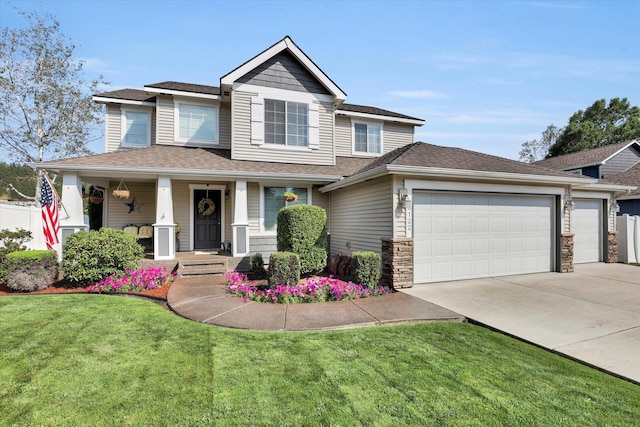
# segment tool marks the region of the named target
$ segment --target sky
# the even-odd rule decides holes
[[[76,45],[76,55],[84,61],[88,79],[100,74],[112,85],[107,90],[134,88],[167,80],[217,86],[221,77],[287,35],[347,94],[347,103],[374,106],[424,119],[426,124],[416,129],[416,140],[444,146],[452,146],[517,159],[523,142],[538,138],[548,125],[564,126],[572,114],[603,98],[627,97],[632,105],[640,105],[640,46],[637,27],[640,20],[640,0],[626,1],[228,1],[0,0],[0,27],[24,27],[26,23],[13,8],[51,13],[59,20],[62,32]],[[102,140],[89,145],[96,153],[104,150]]]

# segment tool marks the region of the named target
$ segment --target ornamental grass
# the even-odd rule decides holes
[[[363,298],[391,293],[392,291],[389,287],[383,286],[368,287],[348,281],[339,280],[331,275],[327,277],[315,277],[304,279],[294,286],[282,285],[271,287],[259,286],[254,281],[248,280],[246,275],[233,270],[225,275],[229,290],[234,294],[243,298],[245,302],[250,301],[285,304],[308,303],[348,300]]]

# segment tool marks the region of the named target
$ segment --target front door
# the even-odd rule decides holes
[[[194,190],[194,249],[219,249],[221,245],[221,191],[217,190]]]

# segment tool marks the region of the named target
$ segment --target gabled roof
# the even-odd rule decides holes
[[[222,77],[220,80],[220,86],[231,88],[234,82],[266,61],[283,51],[287,50],[325,87],[336,99],[340,103],[346,99],[346,94],[297,46],[289,36],[285,36],[283,39],[252,58]]]
[[[406,115],[379,108],[352,104],[341,104],[336,110],[336,114],[338,114],[366,118],[377,118],[382,117],[399,119],[396,121],[406,122],[420,126],[424,124],[424,120]]]
[[[637,189],[632,191],[627,195],[623,197],[619,197],[619,199],[632,198],[638,198],[640,195],[640,163],[638,163],[623,172],[608,177],[600,180],[600,182],[613,184],[634,186],[638,186]]]
[[[376,159],[359,170],[357,174],[320,188],[320,192],[327,192],[385,175],[396,174],[415,177],[419,179],[429,178],[433,179],[482,181],[495,182],[515,182],[530,185],[575,185],[582,187],[596,184],[597,180],[520,162],[500,157],[458,148],[438,146],[421,142],[417,142],[412,144],[399,148]]]
[[[205,85],[186,83],[171,81],[162,82],[148,85],[144,85],[147,92],[174,95],[179,95],[213,99],[220,99],[220,88],[218,87]]]
[[[113,91],[100,93],[93,96],[93,100],[96,102],[120,102],[133,104],[150,105],[155,105],[156,101],[155,96],[148,93],[142,90],[128,88]]]
[[[310,180],[328,183],[353,174],[372,160],[360,158],[336,157],[336,166],[329,166],[236,160],[230,159],[230,150],[211,149],[163,145],[153,145],[148,147],[87,156],[41,162],[36,166],[53,170],[74,170],[94,173],[103,173],[107,172],[119,174],[159,174],[217,176],[232,178],[276,179],[286,177],[290,179]]]
[[[640,144],[635,140],[608,145],[588,150],[547,158],[533,163],[536,165],[554,169],[567,170],[590,166],[601,165],[628,147],[634,144],[640,149]]]

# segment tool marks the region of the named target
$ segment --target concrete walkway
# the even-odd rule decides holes
[[[397,293],[357,300],[307,304],[271,304],[255,302],[245,302],[240,298],[229,293],[223,278],[208,277],[178,278],[170,288],[167,298],[169,307],[180,316],[197,321],[224,327],[257,330],[284,331],[298,331],[322,329],[334,329],[393,323],[429,321],[463,321],[464,317],[456,313],[415,297],[402,293]]]
[[[640,267],[618,264],[578,264],[573,274],[545,273],[419,285],[403,290],[404,294],[415,296],[463,315],[470,319],[556,352],[577,359],[595,367],[640,384]]]

